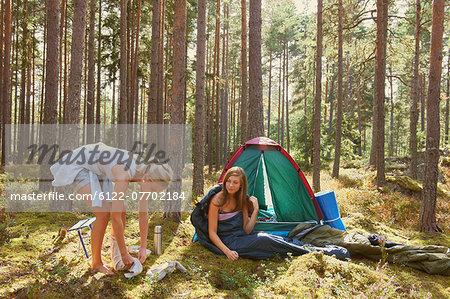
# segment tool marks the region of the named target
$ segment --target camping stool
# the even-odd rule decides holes
[[[91,218],[82,220],[81,220],[77,223],[67,230],[67,232],[76,230],[78,233],[79,238],[82,246],[87,259],[88,258],[89,258],[87,251],[84,244],[82,236],[80,231],[82,228],[89,227],[92,231],[92,224],[96,219],[96,217]]]

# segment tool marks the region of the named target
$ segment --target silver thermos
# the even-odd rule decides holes
[[[154,251],[156,255],[161,255],[162,251],[162,227],[160,226],[155,226],[154,231]]]

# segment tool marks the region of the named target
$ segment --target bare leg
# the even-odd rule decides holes
[[[126,215],[125,210],[123,213],[122,211],[121,220],[122,218],[123,227],[125,228],[126,219]],[[112,225],[111,227],[111,236],[115,236],[114,230]]]
[[[86,202],[91,208],[97,220],[93,223],[91,234],[91,246],[92,258],[91,269],[108,275],[112,275],[115,273],[103,265],[101,254],[101,250],[102,248],[104,235],[110,218],[110,213],[108,208],[104,206],[100,207],[92,207],[92,203],[90,199]],[[79,194],[91,194],[90,184],[89,184],[77,190]]]

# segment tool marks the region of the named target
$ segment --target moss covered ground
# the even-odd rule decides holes
[[[90,273],[88,261],[83,254],[76,234],[69,232],[68,238],[55,242],[59,229],[69,227],[81,219],[92,217],[91,213],[20,213],[12,214],[0,212],[0,297],[37,298],[90,298],[95,297],[116,298],[186,298],[200,297],[229,298],[328,298],[332,297],[341,298],[355,297],[366,298],[450,298],[450,277],[432,275],[400,265],[394,265],[358,258],[345,262],[316,253],[297,257],[279,258],[263,261],[240,259],[234,262],[210,252],[197,243],[191,242],[194,229],[190,223],[188,213],[182,215],[182,223],[178,224],[164,218],[161,213],[151,213],[150,230],[155,225],[163,225],[163,254],[159,256],[151,255],[144,264],[143,274],[131,279],[125,278],[120,271],[111,277]],[[360,169],[342,169],[340,180],[332,179],[326,171],[321,174],[322,190],[335,190],[343,221],[349,231],[378,233],[396,242],[414,245],[433,244],[450,247],[450,198],[440,195],[437,204],[437,220],[444,234],[422,234],[418,232],[420,204],[419,198],[384,189],[378,192],[370,182],[373,172]],[[188,271],[184,273],[174,272],[159,282],[155,282],[144,275],[152,266],[173,260],[179,261]],[[138,217],[130,212],[127,216],[126,240],[128,245],[139,244]],[[105,239],[103,251],[105,263],[111,266],[109,242]],[[209,188],[218,177],[217,173],[208,177],[208,182],[205,188]],[[450,175],[448,167],[442,170],[449,183]],[[89,244],[89,230],[85,229],[82,234]],[[152,249],[153,241],[150,233],[148,248]],[[450,191],[448,182],[442,187]]]

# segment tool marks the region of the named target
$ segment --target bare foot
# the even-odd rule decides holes
[[[102,264],[99,265],[94,267],[91,267],[91,270],[95,273],[99,272],[104,274],[107,275],[114,275],[115,273],[108,268]]]

